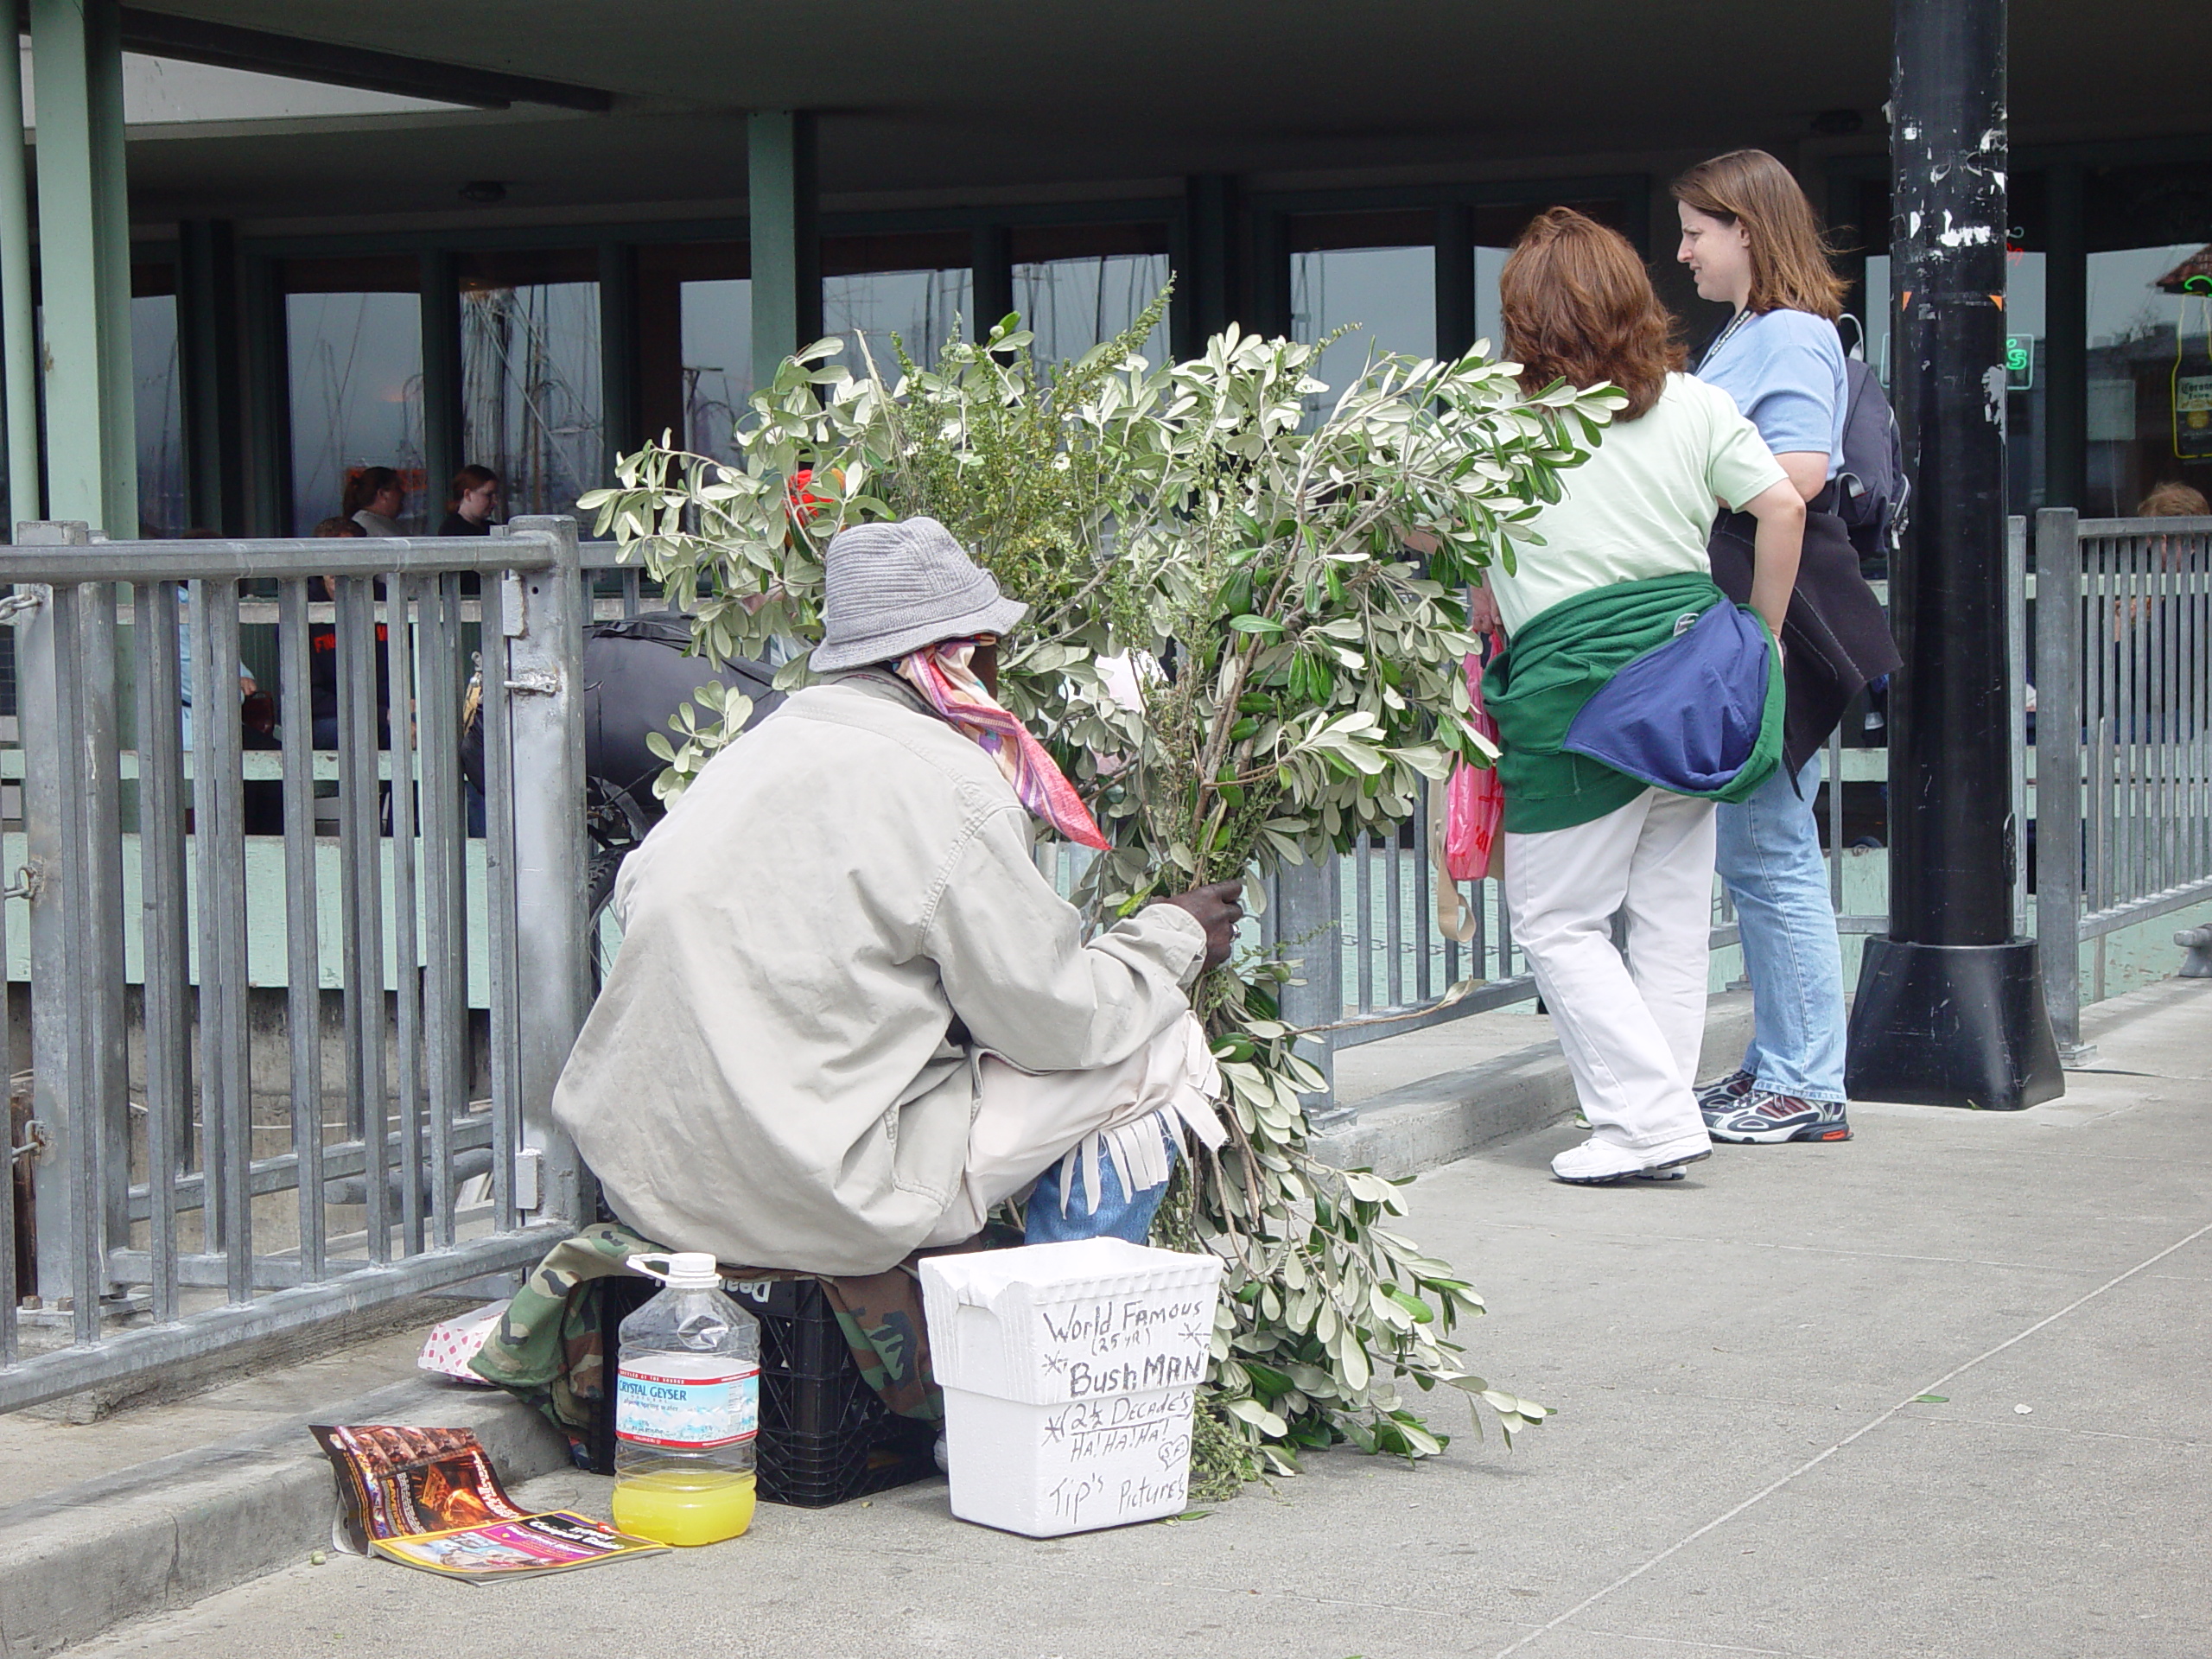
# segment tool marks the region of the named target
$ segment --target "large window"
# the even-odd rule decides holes
[[[491,468],[500,479],[505,515],[572,513],[578,496],[605,483],[597,256],[589,251],[531,251],[464,256],[461,267],[463,461]],[[439,480],[435,516],[443,519],[445,480]]]
[[[2212,196],[2202,163],[2164,162],[2089,168],[2084,180],[2083,200],[2087,246],[2087,488],[2082,511],[2099,515],[2132,515],[2145,496],[2160,483],[2177,482],[2212,495],[2212,295],[2202,290],[2212,284]]]
[[[733,429],[742,421],[753,389],[750,278],[720,278],[685,282],[681,286],[682,397],[684,443],[698,453],[734,459]]]
[[[932,366],[945,343],[957,335],[973,339],[971,244],[966,232],[938,234],[828,238],[822,243],[823,332],[848,340],[844,362],[856,376],[865,374],[870,356],[887,383],[895,384],[900,373],[899,350],[918,365]]]
[[[182,423],[177,312],[173,268],[166,265],[134,265],[131,322],[135,428],[140,533],[152,537],[176,537],[190,528]]]
[[[2088,259],[2088,514],[2131,516],[2144,496],[2160,482],[2181,480],[2212,495],[2212,296],[2188,291],[2190,275],[2212,279],[2212,249],[2195,241],[2093,253]]]
[[[724,460],[734,459],[731,430],[743,419],[752,391],[751,299],[747,250],[742,242],[697,242],[648,245],[638,254],[638,334],[639,391],[644,433],[657,442],[665,430],[678,447]]]
[[[1040,365],[1072,360],[1130,327],[1166,284],[1170,276],[1166,226],[1084,226],[1015,230],[1012,237],[1014,306],[1034,336],[1033,354]],[[1155,367],[1169,356],[1165,315],[1139,349]],[[994,318],[980,320],[987,327],[995,324]]]
[[[419,264],[410,256],[287,261],[283,268],[289,384],[292,466],[292,523],[300,534],[339,512],[346,479],[368,466],[389,466],[399,471],[409,492],[401,528],[419,534],[425,525]]]
[[[1344,388],[1357,380],[1371,355],[1387,352],[1427,357],[1434,352],[1436,313],[1433,213],[1419,212],[1391,214],[1334,214],[1294,218],[1289,222],[1291,337],[1313,343],[1344,331],[1322,351],[1313,372],[1328,390],[1308,397],[1309,415],[1318,417],[1333,407]]]

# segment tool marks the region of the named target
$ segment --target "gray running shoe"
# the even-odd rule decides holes
[[[1707,1116],[1709,1124],[1716,1113],[1731,1112],[1755,1090],[1756,1080],[1751,1073],[1740,1070],[1694,1090],[1694,1096],[1700,1108]]]
[[[1769,1144],[1797,1141],[1840,1142],[1852,1138],[1843,1103],[1815,1101],[1755,1090],[1732,1108],[1703,1110],[1707,1130],[1713,1141],[1742,1144]]]

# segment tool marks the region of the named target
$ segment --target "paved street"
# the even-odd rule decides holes
[[[2170,982],[2090,1011],[2102,1071],[2072,1076],[2067,1099],[2012,1118],[1906,1107],[1854,1106],[1858,1140],[1837,1147],[1725,1148],[1680,1185],[1573,1190],[1546,1179],[1544,1161],[1575,1135],[1560,1127],[1421,1178],[1408,1230],[1476,1278],[1495,1312],[1471,1333],[1481,1368],[1562,1414],[1515,1452],[1464,1436],[1441,1460],[1414,1469],[1339,1452],[1200,1518],[1039,1543],[952,1522],[938,1483],[823,1513],[764,1509],[752,1536],[710,1549],[487,1591],[346,1557],[296,1567],[78,1650],[87,1656],[347,1654],[350,1659],[938,1654],[996,1659],[1157,1655],[1573,1659],[1755,1655],[1968,1659],[2200,1659],[2212,1646],[2212,1399],[2203,1383],[2212,1334],[2212,982]],[[534,1500],[606,1510],[606,1481],[557,1475],[526,1489]]]

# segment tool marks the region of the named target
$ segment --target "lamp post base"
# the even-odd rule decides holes
[[[1873,937],[1866,941],[1849,1027],[1846,1088],[1851,1098],[1993,1110],[2018,1110],[2063,1096],[2063,1075],[2042,990],[2036,940],[2022,938],[1988,946],[1940,946]]]

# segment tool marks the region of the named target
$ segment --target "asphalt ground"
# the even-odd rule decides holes
[[[486,1589],[346,1556],[298,1565],[73,1650],[88,1655],[347,1655],[349,1659],[938,1654],[995,1659],[1270,1655],[1289,1659],[1771,1655],[1840,1659],[2112,1659],[2212,1653],[2212,981],[2170,981],[2091,1011],[2100,1070],[2071,1075],[2065,1099],[2013,1116],[1861,1103],[1847,1145],[1723,1148],[1679,1183],[1571,1189],[1548,1179],[1545,1162],[1578,1133],[1560,1125],[1421,1176],[1405,1230],[1476,1280],[1493,1310],[1468,1333],[1478,1368],[1560,1414],[1512,1451],[1463,1432],[1444,1457],[1414,1467],[1337,1450],[1199,1517],[1040,1542],[953,1521],[940,1482],[817,1513],[764,1507],[750,1535],[729,1544]],[[606,1513],[607,1481],[562,1472],[524,1489],[535,1502]],[[1465,1429],[1462,1408],[1440,1402],[1438,1425]]]

